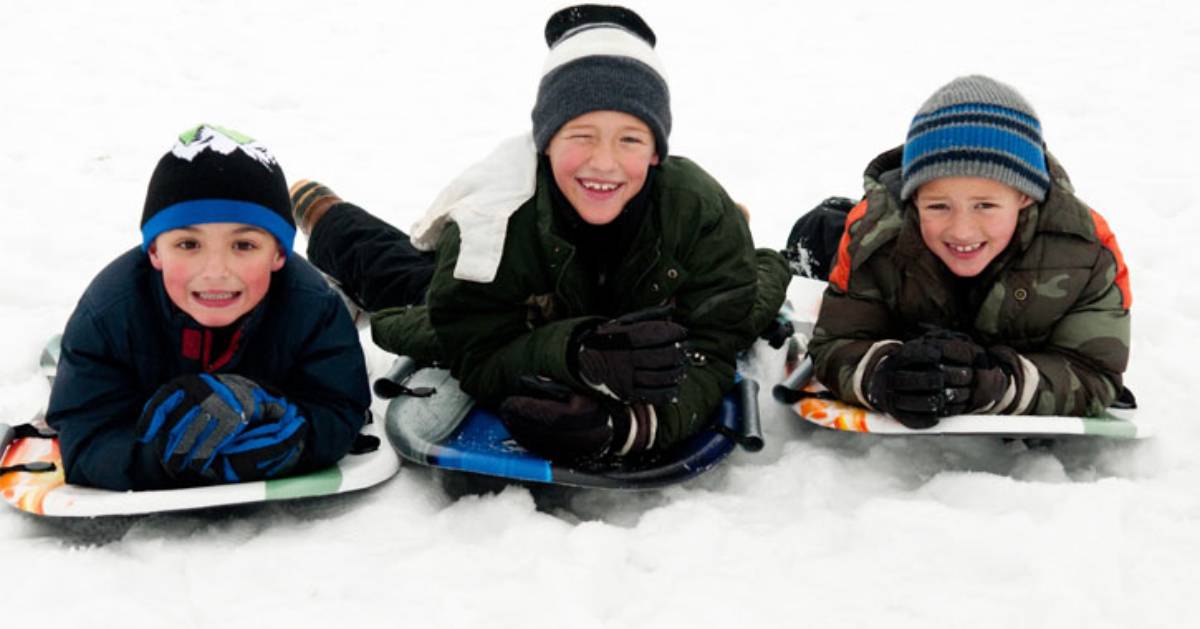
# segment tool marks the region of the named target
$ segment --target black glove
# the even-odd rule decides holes
[[[562,385],[545,379],[526,377],[521,380],[527,395],[511,395],[503,401],[500,408],[500,417],[516,441],[533,453],[554,460],[594,459],[609,455],[620,456],[641,452],[652,447],[657,429],[657,419],[652,406],[642,404],[626,405],[610,400],[577,393]]]
[[[1003,367],[1006,363],[996,359],[990,351],[975,343],[965,334],[940,329],[931,331],[921,337],[924,342],[938,349],[941,355],[940,362],[945,381],[946,415],[997,411],[996,406],[1001,402],[1009,388],[1010,377]]]
[[[577,333],[577,376],[597,390],[625,403],[643,402],[651,404],[663,404],[671,402],[677,395],[679,382],[687,369],[687,355],[684,346],[688,331],[683,326],[666,320],[670,309],[663,307],[644,310],[629,314]]]
[[[232,482],[261,479],[279,474],[294,465],[302,449],[307,423],[286,400],[269,392],[253,381],[238,375],[189,374],[177,377],[161,387],[145,405],[135,429],[139,442],[152,445],[167,474],[173,478],[190,482]]]
[[[940,417],[946,416],[945,382],[940,363],[940,353],[936,347],[916,339],[897,346],[882,348],[874,366],[864,379],[864,386],[869,403],[877,409],[891,415],[908,428],[921,429],[936,425]]]
[[[868,401],[877,408],[892,415],[908,428],[928,428],[936,425],[941,417],[969,413],[999,410],[994,408],[1004,398],[1009,386],[1010,378],[1002,363],[993,359],[992,354],[963,334],[937,329],[897,347],[883,349],[884,355],[876,364],[867,382]]]
[[[263,388],[253,390],[256,401],[256,410],[252,417],[250,426],[218,450],[215,461],[222,481],[229,482],[242,482],[269,479],[285,474],[296,466],[304,449],[309,426],[305,417],[299,414],[299,408],[280,395],[276,395]]]

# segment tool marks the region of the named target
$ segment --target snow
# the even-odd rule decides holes
[[[1132,271],[1135,317],[1129,383],[1161,436],[1147,443],[1070,443],[1045,452],[983,438],[885,439],[832,434],[803,428],[763,394],[767,445],[683,486],[639,494],[509,488],[473,495],[420,468],[405,467],[393,481],[358,496],[143,519],[119,542],[89,548],[66,545],[53,528],[10,511],[0,512],[0,556],[10,576],[0,597],[7,627],[28,623],[146,626],[363,625],[590,627],[689,626],[1181,626],[1192,616],[1200,549],[1200,429],[1190,411],[1200,313],[1200,255],[1189,253],[1200,230],[1195,99],[1200,70],[1200,9],[1187,2],[905,2],[901,3],[665,2],[632,3],[657,32],[674,99],[672,150],[702,164],[753,212],[752,229],[759,244],[780,248],[794,218],[828,194],[858,195],[862,168],[873,155],[902,141],[910,116],[930,92],[957,75],[982,72],[1018,86],[1039,111],[1050,149],[1068,168],[1080,193],[1113,225]],[[84,286],[105,263],[138,241],[137,224],[149,174],[176,134],[202,121],[225,125],[266,143],[292,178],[313,177],[406,228],[454,175],[526,125],[545,51],[541,26],[559,2],[111,2],[10,0],[0,21],[0,201],[6,221],[0,239],[0,418],[29,418],[44,402],[46,388],[34,371],[41,342],[64,324]],[[779,354],[758,349],[749,370],[766,384],[780,377]]]

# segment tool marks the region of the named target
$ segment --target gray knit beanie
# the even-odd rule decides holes
[[[588,4],[562,9],[550,17],[544,34],[550,51],[544,67],[532,116],[534,141],[539,152],[544,152],[554,134],[571,119],[592,111],[611,110],[627,113],[645,122],[654,135],[659,158],[667,157],[671,120],[669,92],[665,73],[654,49],[656,38],[649,26],[633,11],[623,7]]]
[[[923,183],[942,177],[983,177],[1009,185],[1040,202],[1044,200],[1050,185],[1040,124],[1035,111],[1014,88],[984,76],[973,75],[955,79],[935,92],[921,107],[913,118],[903,150],[903,181],[901,199],[909,199]]]

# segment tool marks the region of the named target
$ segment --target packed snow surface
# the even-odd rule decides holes
[[[481,494],[409,465],[391,482],[356,496],[141,520],[121,541],[99,546],[72,546],[52,527],[7,509],[0,511],[0,554],[8,576],[0,599],[5,627],[48,626],[512,626],[553,627],[770,626],[1175,627],[1194,623],[1200,552],[1200,424],[1195,418],[1200,319],[1196,99],[1200,76],[1200,8],[1186,2],[761,2],[637,2],[633,5],[656,31],[672,91],[672,152],[695,159],[751,210],[753,235],[761,246],[781,247],[794,218],[829,194],[858,195],[863,167],[875,154],[902,142],[911,115],[932,91],[955,76],[981,72],[1017,86],[1039,111],[1049,149],[1068,168],[1081,196],[1110,221],[1131,268],[1134,294],[1133,349],[1128,381],[1161,436],[1143,443],[1070,443],[1039,451],[987,438],[887,439],[807,430],[765,394],[761,400],[769,446],[758,454],[736,453],[726,465],[687,485],[643,493],[538,490],[517,486]],[[447,181],[506,137],[527,128],[545,50],[541,28],[559,2],[42,2],[11,0],[0,19],[0,268],[0,419],[26,420],[44,404],[47,388],[34,371],[41,343],[64,324],[84,286],[105,263],[139,241],[138,222],[149,174],[178,132],[204,121],[240,130],[269,146],[291,178],[312,177],[407,229]],[[767,385],[781,377],[780,354],[759,347],[747,370]],[[387,355],[371,350],[373,369],[387,365]]]

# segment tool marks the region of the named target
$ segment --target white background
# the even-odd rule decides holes
[[[1046,453],[981,438],[891,440],[807,431],[764,396],[768,445],[684,486],[650,493],[536,492],[514,486],[498,494],[459,497],[424,470],[407,467],[391,483],[362,495],[311,503],[242,509],[218,517],[164,516],[143,520],[120,542],[97,548],[65,547],[52,529],[11,511],[0,512],[3,626],[142,626],[348,625],[597,627],[690,626],[1182,626],[1194,619],[1200,549],[1200,437],[1195,406],[1199,292],[1196,90],[1200,71],[1200,10],[1186,2],[1010,2],[635,2],[655,31],[672,90],[672,151],[699,162],[753,212],[752,229],[760,246],[782,247],[793,220],[828,194],[858,196],[863,166],[877,153],[902,142],[911,115],[933,90],[958,75],[981,72],[1019,87],[1041,116],[1048,147],[1069,170],[1080,194],[1112,224],[1131,268],[1135,310],[1129,383],[1162,436],[1147,444],[1066,444]],[[406,229],[448,180],[503,138],[527,128],[545,47],[541,29],[557,2],[8,2],[0,12],[0,416],[9,422],[31,417],[47,393],[34,368],[43,339],[61,328],[86,284],[104,264],[140,240],[137,227],[149,174],[179,131],[204,121],[239,129],[270,146],[291,178],[312,177]],[[779,354],[759,350],[749,368],[767,383],[780,375]]]

